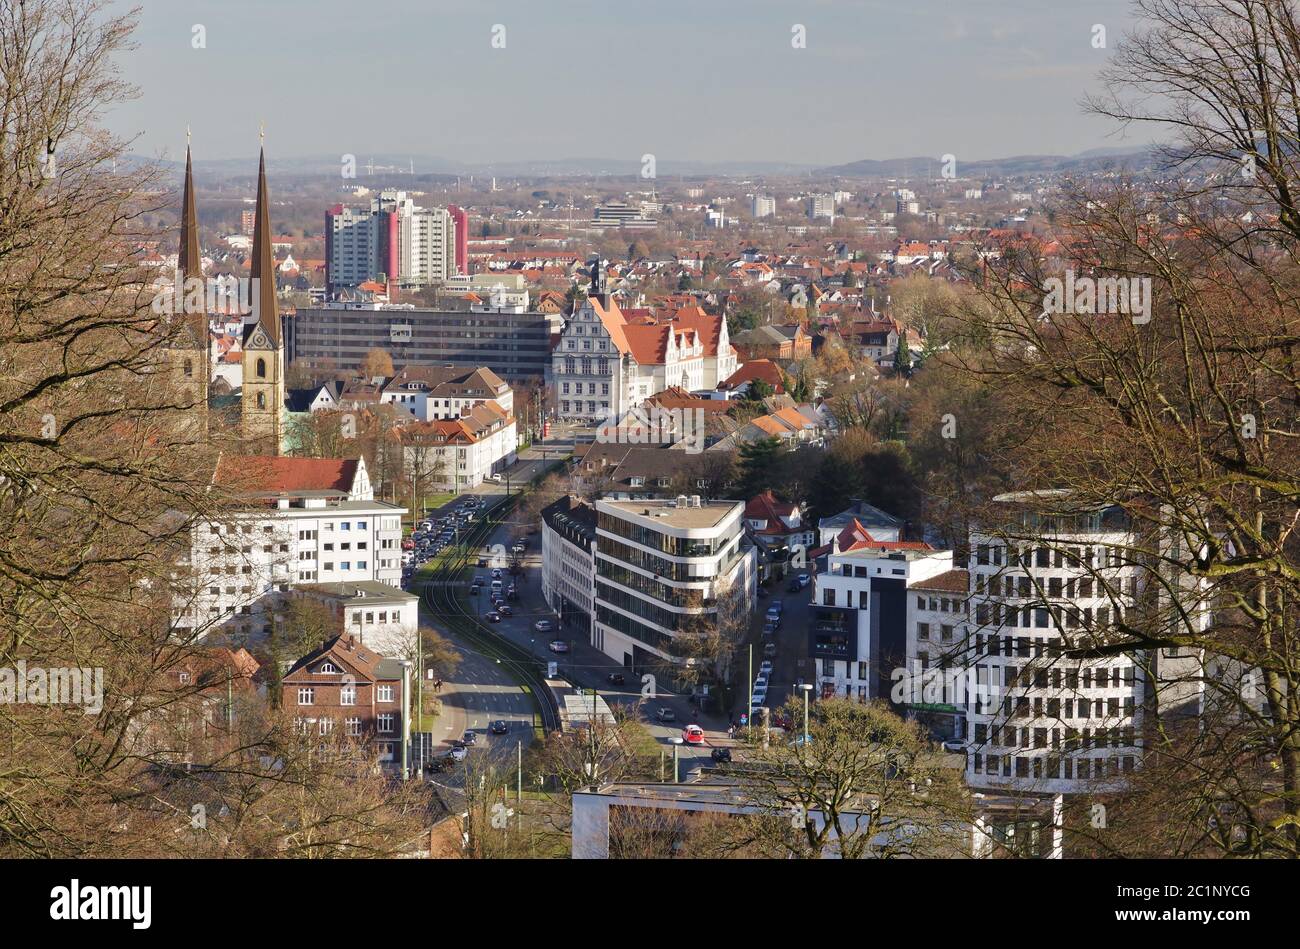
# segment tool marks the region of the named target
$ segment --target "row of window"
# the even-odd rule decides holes
[[[356,704],[357,693],[355,684],[344,684],[339,689],[339,704],[345,706],[352,706]],[[378,684],[376,688],[376,701],[383,703],[390,703],[394,701],[394,686],[390,684]],[[297,694],[298,705],[303,706],[314,705],[316,689],[309,686],[299,687]],[[322,666],[320,671],[324,673],[335,672],[339,670],[327,664]]]
[[[988,755],[977,753],[972,756],[972,771],[977,774],[998,775],[1005,777],[1063,779],[1098,779],[1106,777],[1117,777],[1122,773],[1132,773],[1135,769],[1135,756],[1100,758],[1075,758],[1051,756],[1032,756]]]
[[[334,719],[324,718],[317,720],[298,718],[294,721],[301,732],[306,733],[312,724],[316,724],[319,735],[327,735],[332,732],[335,724]],[[396,723],[395,714],[384,713],[376,716],[376,730],[382,734],[390,734],[395,731]],[[348,737],[360,737],[362,733],[362,719],[358,717],[349,717],[344,719],[345,733]]]

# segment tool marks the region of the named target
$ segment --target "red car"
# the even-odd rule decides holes
[[[699,726],[695,724],[689,724],[682,731],[682,738],[685,743],[697,745],[704,743],[705,737],[703,729]]]

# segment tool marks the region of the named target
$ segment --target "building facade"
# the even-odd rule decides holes
[[[375,500],[363,459],[351,460],[246,456],[221,458],[213,478],[213,490],[230,504],[220,518],[197,525],[192,533],[189,563],[195,586],[175,606],[175,626],[204,634],[219,630],[236,636],[257,637],[269,633],[293,587],[311,584],[374,581],[399,589],[403,507]]]
[[[742,502],[700,500],[699,496],[682,496],[670,500],[596,501],[597,535],[593,646],[635,671],[675,660],[673,642],[675,635],[695,623],[747,621],[756,596],[756,561],[754,549],[745,539]]]
[[[590,637],[592,618],[595,614],[596,536],[596,514],[593,507],[573,497],[563,497],[542,510],[542,584],[543,596],[548,606],[560,619],[561,629],[586,637]]]

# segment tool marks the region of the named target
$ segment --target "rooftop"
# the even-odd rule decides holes
[[[669,526],[684,528],[710,528],[718,526],[729,516],[742,510],[742,502],[728,501],[700,500],[698,506],[692,506],[691,499],[683,497],[676,499],[660,499],[617,501],[602,500],[598,502],[598,509],[603,506],[622,514],[654,519]]]

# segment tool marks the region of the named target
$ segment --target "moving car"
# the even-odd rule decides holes
[[[487,613],[485,617],[488,622],[493,623],[499,623],[501,620],[501,615],[494,610]]]
[[[711,758],[714,762],[721,763],[730,763],[732,759],[731,749],[727,747],[714,747],[711,752]]]
[[[461,745],[454,745],[448,755],[448,757],[453,761],[463,761],[467,755],[467,750],[465,746]]]
[[[553,640],[548,644],[548,648],[555,653],[568,653],[570,648],[568,642],[561,640]]]
[[[623,673],[616,673],[608,674],[607,678],[608,682],[614,685],[625,685],[625,677]]]
[[[534,629],[538,632],[549,632],[555,629],[554,623],[548,619],[544,619],[537,621],[534,625]]]
[[[511,607],[505,604],[498,604],[497,611],[502,617],[511,617],[514,615]]]
[[[688,724],[682,731],[681,737],[684,742],[688,744],[698,745],[704,743],[705,737],[703,729],[698,724]]]
[[[467,730],[463,735],[462,741],[464,745],[469,746],[476,744],[476,733],[471,730]]]
[[[671,708],[665,707],[661,707],[656,710],[656,719],[662,723],[674,722],[676,718],[675,713]]]
[[[507,721],[503,720],[496,720],[490,723],[490,730],[493,735],[503,735],[508,733],[509,725]]]

